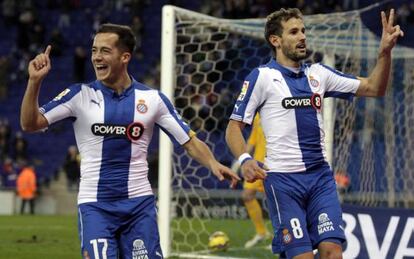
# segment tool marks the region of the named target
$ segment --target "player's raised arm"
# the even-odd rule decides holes
[[[247,151],[246,143],[242,133],[245,124],[241,122],[233,120],[230,120],[226,130],[226,141],[231,151],[236,158],[238,158],[241,165],[242,174],[246,181],[253,182],[258,179],[263,179],[266,177],[266,173],[265,168],[261,168],[257,162],[251,158]]]
[[[384,96],[385,94],[390,72],[391,64],[391,52],[393,48],[396,44],[398,37],[405,36],[399,25],[394,25],[395,10],[391,8],[388,20],[385,13],[386,12],[381,12],[382,30],[382,34],[377,62],[374,68],[368,78],[359,78],[361,82],[360,86],[356,93],[359,96]]]
[[[234,188],[240,179],[232,170],[218,162],[207,145],[195,136],[193,136],[190,140],[183,145],[183,146],[187,151],[189,155],[203,165],[210,169],[217,178],[221,181],[225,179],[229,179],[231,183],[230,187]]]
[[[48,45],[45,52],[38,54],[34,59],[29,62],[28,68],[29,78],[26,90],[23,99],[21,107],[21,113],[20,120],[22,129],[29,132],[36,131],[43,128],[47,127],[48,123],[46,119],[39,111],[38,98],[41,84],[43,80],[50,70],[51,68],[51,64],[49,56],[52,47]]]

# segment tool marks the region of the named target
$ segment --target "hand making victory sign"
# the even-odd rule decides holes
[[[389,15],[388,20],[384,11],[381,12],[382,28],[382,35],[380,45],[380,53],[389,53],[395,45],[399,36],[403,37],[404,33],[401,29],[399,25],[393,25],[395,16],[395,12],[392,8]]]
[[[404,33],[401,29],[399,25],[394,25],[395,14],[395,10],[391,8],[388,18],[388,20],[385,11],[381,11],[382,31],[382,35],[378,55],[377,64],[373,69],[370,75],[366,78],[362,77],[358,77],[361,81],[360,87],[358,89],[356,93],[357,96],[384,96],[386,92],[392,64],[391,52],[400,36],[404,36]]]

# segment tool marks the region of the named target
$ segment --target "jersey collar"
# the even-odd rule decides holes
[[[301,64],[300,66],[299,73],[296,73],[288,69],[280,64],[273,58],[272,58],[267,65],[268,67],[273,68],[278,70],[283,74],[289,77],[291,77],[296,78],[305,76],[305,68],[308,67],[304,64]]]
[[[103,93],[109,96],[113,97],[117,97],[121,98],[129,96],[137,86],[137,81],[131,76],[130,75],[131,81],[131,85],[124,90],[121,94],[119,94],[114,90],[104,85],[101,81],[97,80],[96,81],[97,84]]]

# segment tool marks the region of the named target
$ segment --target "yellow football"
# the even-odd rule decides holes
[[[208,245],[208,249],[213,252],[225,251],[228,249],[230,240],[226,233],[225,233],[221,231],[216,231],[210,235]]]

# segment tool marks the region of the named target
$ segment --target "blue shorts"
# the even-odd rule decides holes
[[[323,167],[318,170],[314,170],[301,173],[277,173],[269,172],[264,182],[266,195],[271,219],[274,231],[274,238],[272,244],[272,249],[274,253],[278,253],[283,255],[288,252],[289,257],[304,253],[309,252],[316,248],[321,241],[328,240],[337,240],[337,243],[345,242],[345,235],[343,229],[342,212],[336,190],[336,184],[334,179],[332,170],[328,167]]]
[[[81,245],[82,258],[88,258],[93,259],[100,258],[115,259],[120,258],[124,259],[135,258],[163,258],[160,246],[159,236],[157,224],[157,214],[155,204],[155,199],[153,195],[149,195],[136,198],[106,202],[91,202],[78,205],[79,215],[78,222]]]

